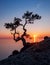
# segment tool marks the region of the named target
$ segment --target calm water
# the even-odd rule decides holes
[[[17,42],[16,42],[12,39],[0,39],[0,60],[7,58],[12,52],[14,50],[19,50],[20,52],[20,50],[23,46],[21,41]]]
[[[16,50],[20,51],[20,50],[23,46],[21,41],[17,42],[16,42],[12,39],[0,39],[0,60],[7,58],[12,52],[12,51]],[[38,38],[38,40],[37,41],[43,40],[41,39],[43,38]],[[30,42],[28,38],[27,41],[29,41]],[[32,40],[31,39],[31,41],[32,41]]]

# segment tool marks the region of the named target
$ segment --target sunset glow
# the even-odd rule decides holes
[[[47,51],[49,51],[49,48],[48,47],[50,46],[48,43],[50,43],[49,38],[50,38],[50,0],[0,0],[0,60],[4,59],[4,58],[8,58],[8,62],[5,63],[3,62],[4,63],[3,65],[6,64],[8,65],[7,63],[11,64],[9,62],[12,59],[13,61],[15,61],[15,64],[18,63],[18,60],[20,60],[20,58],[21,58],[21,60],[19,64],[22,62],[23,65],[25,63],[25,64],[28,65],[32,64],[32,63],[29,64],[29,63],[27,64],[25,63],[25,60],[26,60],[26,62],[28,62],[30,58],[30,63],[33,57],[33,61],[35,61],[33,64],[35,63],[36,64],[35,62],[37,61],[37,65],[39,60],[38,60],[38,57],[41,57],[39,58],[40,59],[40,63],[39,64],[41,64],[41,59],[40,58],[42,58],[42,62],[43,62],[42,64],[44,63],[45,64],[45,62],[46,62],[46,64],[50,62],[48,62],[49,60],[48,60],[48,57],[49,57],[50,60],[50,57],[49,56],[47,56],[48,55],[48,53],[50,53],[50,52],[47,53],[47,54],[46,53]],[[29,54],[27,54],[24,56],[22,55],[23,58],[20,57],[21,55],[24,52],[25,55],[25,50],[26,50],[26,53],[27,53],[27,51],[31,54],[29,59],[27,59],[28,58],[27,55],[29,55]],[[15,60],[16,60],[16,57],[19,56],[19,59],[17,60],[17,62]],[[45,50],[45,54],[44,54],[44,51],[42,52],[43,49]],[[17,53],[15,52],[15,53],[13,52],[15,50],[17,51]],[[45,55],[46,58],[47,58],[47,59],[43,58],[44,56]],[[44,42],[44,47],[43,47],[43,42]],[[17,54],[19,53],[19,55],[15,56]],[[25,59],[25,56],[27,57],[26,59]],[[37,60],[36,60],[36,56],[37,56]],[[48,48],[48,49],[46,49],[46,47]],[[33,51],[33,54],[32,54],[32,51]],[[34,52],[35,52],[35,55],[34,55]],[[43,62],[43,59],[44,59],[44,62]],[[47,43],[47,42],[49,42]],[[39,43],[41,43],[39,44]],[[46,45],[45,44],[46,43]],[[45,47],[45,46],[47,46]],[[42,54],[40,55],[40,54]],[[35,58],[34,57],[35,56]],[[15,58],[13,59],[13,58]],[[1,63],[3,63],[1,62]],[[14,62],[13,63],[14,64]],[[41,45],[42,45],[42,46]],[[48,45],[48,46],[47,45]],[[29,50],[29,51],[28,50]],[[46,51],[47,50],[47,51]],[[39,55],[38,54],[39,54]],[[46,55],[45,54],[46,54]],[[32,55],[33,55],[33,56]],[[38,55],[38,56],[37,55]],[[47,56],[47,57],[46,56]],[[10,59],[9,59],[10,58]],[[23,59],[23,60],[22,60]],[[35,60],[34,60],[35,59]],[[4,61],[4,60],[3,60]],[[24,60],[24,61],[23,61]],[[46,62],[47,61],[47,62]],[[11,62],[12,63],[12,62]],[[23,63],[24,62],[24,63]],[[1,64],[0,64],[1,65]]]
[[[37,35],[33,35],[34,41],[35,43],[36,41],[36,39]]]
[[[30,24],[29,25],[26,25],[27,32],[30,33],[31,35],[33,35],[33,38],[34,38],[34,42],[37,41],[42,38],[41,37],[44,37],[46,35],[46,36],[50,36],[50,30],[49,29],[50,28],[50,14],[49,13],[50,13],[50,0],[47,0],[45,1],[45,0],[44,1],[43,0],[41,1],[41,0],[29,0],[27,1],[27,0],[21,0],[21,1],[15,0],[15,1],[13,0],[13,1],[9,0],[7,1],[7,0],[2,0],[0,1],[0,10],[2,11],[0,12],[0,38],[9,38],[9,37],[12,37],[12,35],[11,35],[10,30],[8,30],[4,26],[5,23],[13,22],[14,17],[17,17],[18,18],[18,17],[22,19],[22,16],[24,12],[26,12],[28,10],[31,12],[32,11],[33,13],[36,13],[39,14],[42,18],[39,20],[34,21],[34,24],[32,24],[30,25]],[[22,30],[22,27],[20,27],[18,29],[21,33],[23,30]],[[22,22],[24,24],[24,22]],[[20,6],[20,5],[22,5]],[[37,32],[35,33],[35,32]],[[39,35],[37,36],[37,35]],[[38,38],[40,38],[38,39]],[[29,2],[28,2],[29,1]],[[45,23],[45,24],[44,24]],[[31,32],[31,33],[30,33]],[[38,40],[37,40],[38,39]]]

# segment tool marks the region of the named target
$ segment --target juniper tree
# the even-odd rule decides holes
[[[8,29],[10,29],[10,31],[14,31],[15,32],[10,34],[13,34],[13,38],[16,42],[20,40],[22,40],[23,44],[23,46],[26,46],[26,41],[24,37],[24,36],[28,37],[29,35],[27,33],[27,29],[25,28],[26,24],[33,24],[34,22],[34,20],[38,19],[42,19],[40,18],[42,17],[37,14],[33,14],[33,12],[26,11],[26,13],[24,13],[23,17],[22,15],[22,19],[14,17],[14,21],[11,23],[5,23],[5,27]],[[20,26],[24,27],[23,28],[23,32],[24,31],[22,35],[21,36],[20,38],[20,34],[19,31],[18,33],[16,29]],[[25,23],[23,24],[21,24],[22,20],[23,18],[25,21]],[[15,36],[17,33],[18,37],[16,38]]]

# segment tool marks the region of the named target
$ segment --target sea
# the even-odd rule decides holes
[[[10,56],[14,50],[16,50],[20,51],[23,46],[23,45],[21,40],[17,42],[12,39],[13,38],[1,38],[0,41],[0,60],[2,60],[6,58],[8,58],[9,54]],[[42,40],[42,38],[39,38],[39,40]],[[27,41],[29,41],[28,39]]]
[[[11,55],[14,50],[16,50],[20,51],[20,50],[23,46],[22,41],[16,42],[12,39],[10,38],[11,39],[7,38],[9,39],[2,39],[4,38],[0,39],[0,60],[2,60],[6,58],[10,55]]]

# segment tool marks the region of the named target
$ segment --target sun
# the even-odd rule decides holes
[[[35,33],[33,36],[34,40],[35,43],[36,41],[36,39],[37,35]]]

